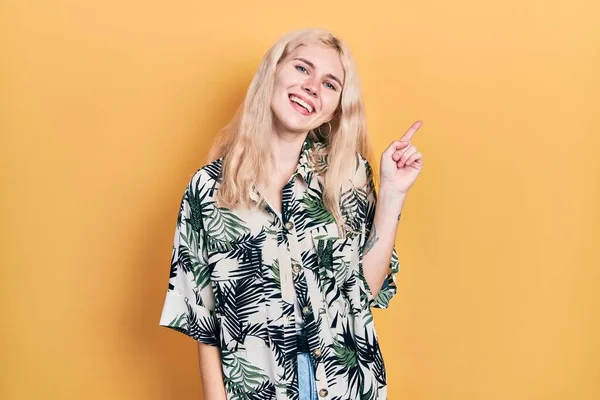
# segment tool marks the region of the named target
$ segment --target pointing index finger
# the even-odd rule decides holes
[[[416,132],[420,127],[422,125],[422,121],[418,120],[411,126],[403,136],[400,141],[411,140]]]

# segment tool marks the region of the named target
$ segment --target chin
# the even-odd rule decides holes
[[[311,126],[305,125],[307,124],[289,123],[284,123],[283,126],[285,126],[287,130],[297,133],[305,133],[312,129]]]
[[[279,117],[276,115],[273,116],[278,120],[278,122],[285,130],[296,133],[305,133],[309,131],[314,128],[311,124],[307,124],[307,121],[302,121],[297,118],[290,116],[283,116]]]

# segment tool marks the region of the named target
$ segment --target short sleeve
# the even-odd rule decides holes
[[[202,194],[199,189],[200,173],[197,172],[186,188],[182,198],[178,215],[173,243],[169,283],[159,325],[164,326],[185,334],[200,342],[215,346],[219,346],[219,328],[214,310],[215,298],[210,279],[210,274],[205,243],[205,237],[202,222]]]
[[[372,307],[384,309],[388,307],[392,298],[397,292],[396,277],[400,266],[396,250],[394,247],[390,262],[390,271],[384,281],[380,290],[374,299],[372,292],[364,276],[363,269],[363,265],[364,247],[373,227],[375,213],[377,201],[377,195],[374,183],[372,170],[368,162],[364,159],[362,159],[366,176],[365,195],[366,200],[363,204],[364,208],[360,214],[364,218],[361,226],[359,246],[359,283],[362,287],[366,296],[368,304]]]

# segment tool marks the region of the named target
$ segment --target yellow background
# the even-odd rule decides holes
[[[264,52],[281,34],[306,25],[330,28],[348,41],[357,59],[363,82],[369,127],[378,154],[417,119],[425,121],[413,142],[424,155],[424,169],[405,205],[397,242],[401,263],[399,291],[389,310],[375,314],[388,372],[390,399],[420,400],[566,400],[600,399],[600,137],[600,3],[594,0],[553,1],[513,0],[492,3],[479,0],[362,2],[136,1],[45,1],[5,0],[0,4],[1,86],[1,194],[2,258],[1,399],[164,399],[199,398],[200,389],[194,341],[157,325],[168,281],[171,246],[179,201],[189,177],[202,163],[215,132],[231,118]]]

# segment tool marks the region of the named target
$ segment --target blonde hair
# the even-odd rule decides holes
[[[332,48],[337,51],[345,73],[344,85],[334,119],[330,121],[331,127],[330,134],[325,137],[319,131],[329,132],[329,126],[323,126],[308,133],[314,141],[323,143],[316,152],[317,157],[327,156],[327,166],[321,172],[324,177],[323,201],[326,208],[332,214],[341,232],[344,225],[339,203],[342,189],[352,177],[356,166],[356,151],[369,160],[371,151],[367,134],[363,100],[356,65],[346,44],[330,32],[320,29],[304,29],[286,34],[274,44],[265,55],[248,89],[244,100],[233,119],[218,134],[208,156],[208,163],[223,157],[223,176],[217,196],[217,205],[232,208],[237,205],[251,207],[256,204],[251,198],[252,191],[257,183],[266,182],[268,178],[267,161],[270,151],[269,137],[273,128],[273,120],[271,102],[276,73],[279,63],[298,47],[304,45],[318,45]]]

